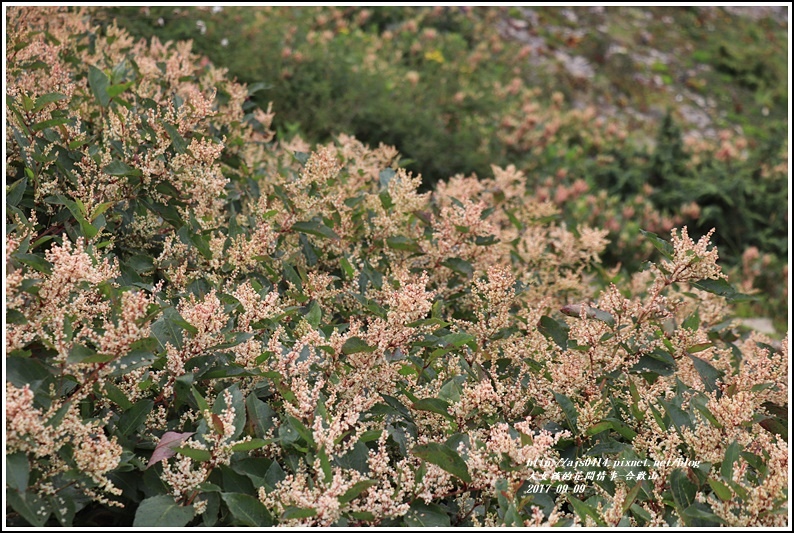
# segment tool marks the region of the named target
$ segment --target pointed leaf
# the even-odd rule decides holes
[[[161,495],[144,499],[136,510],[133,527],[147,527],[155,529],[165,527],[183,527],[187,525],[194,516],[195,512],[193,506],[181,506],[177,504],[173,497],[168,495]]]
[[[456,451],[445,445],[431,442],[427,444],[414,446],[411,452],[415,455],[426,461],[436,465],[465,482],[469,484],[472,480],[465,462]]]
[[[273,518],[268,510],[259,499],[247,494],[235,493],[221,493],[221,497],[226,504],[235,522],[241,525],[252,527],[269,527],[273,525]]]
[[[147,469],[160,461],[167,459],[176,454],[175,449],[191,436],[195,434],[195,432],[186,432],[182,433],[168,431],[161,438],[152,454],[146,467]]]

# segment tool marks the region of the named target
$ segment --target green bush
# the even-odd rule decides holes
[[[381,142],[395,146],[405,158],[401,166],[423,177],[423,191],[454,174],[492,176],[490,165],[515,165],[528,176],[527,188],[541,197],[546,189],[550,199],[570,197],[554,194],[583,179],[589,192],[581,201],[557,201],[569,223],[588,217],[594,225],[610,229],[610,245],[602,259],[607,266],[622,265],[632,272],[644,260],[647,249],[637,245],[640,227],[663,233],[685,222],[698,236],[720,227],[715,238],[725,264],[738,269],[744,251],[754,247],[777,256],[775,282],[755,287],[767,297],[751,313],[782,317],[787,306],[777,290],[788,245],[788,219],[784,208],[788,192],[786,87],[778,29],[768,18],[755,22],[715,9],[650,8],[650,20],[637,8],[617,8],[600,15],[590,10],[575,11],[582,25],[590,28],[605,23],[611,32],[566,40],[563,35],[578,35],[559,8],[535,9],[538,23],[532,27],[548,44],[603,65],[592,82],[576,88],[563,76],[537,64],[539,52],[504,37],[500,29],[513,18],[528,18],[520,10],[487,8],[224,8],[218,12],[205,8],[148,7],[139,9],[117,8],[99,11],[105,20],[114,19],[137,36],[193,40],[195,49],[241,81],[263,87],[251,97],[262,109],[272,100],[279,111],[273,122],[280,139],[300,134],[312,142],[328,142],[342,130],[375,147]],[[615,117],[602,117],[598,107],[572,110],[570,98],[604,105],[627,93],[626,105],[645,109],[676,105],[671,93],[684,88],[654,91],[636,81],[635,74],[688,78],[686,88],[716,101],[719,109],[731,111],[721,126],[744,127],[744,136],[723,130],[716,141],[698,140],[681,132],[672,108],[664,120],[635,123]],[[628,46],[650,38],[661,53],[677,56],[676,62],[648,67],[624,54],[606,55],[610,43]],[[668,18],[680,25],[680,32],[670,32]],[[764,83],[747,82],[757,70]],[[738,41],[749,43],[737,57]],[[621,56],[631,64],[616,69]],[[678,51],[696,46],[690,57]],[[599,214],[586,213],[596,203]],[[733,109],[740,100],[743,112]]]
[[[6,289],[6,524],[13,526],[441,526],[460,525],[785,526],[787,499],[788,338],[779,344],[760,334],[742,335],[732,324],[732,303],[747,299],[726,281],[708,234],[694,242],[684,229],[671,231],[671,242],[644,231],[662,258],[629,278],[601,287],[597,272],[607,230],[565,222],[558,207],[528,193],[527,176],[514,167],[492,167],[492,179],[456,176],[421,194],[419,178],[400,167],[394,147],[369,148],[348,134],[306,152],[300,139],[274,141],[271,113],[247,105],[252,91],[191,53],[189,44],[135,43],[124,30],[98,28],[87,11],[12,6],[8,11]]]

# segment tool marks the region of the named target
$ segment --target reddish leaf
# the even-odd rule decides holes
[[[166,432],[161,438],[152,455],[146,468],[148,468],[161,461],[172,457],[176,453],[173,449],[178,447],[186,440],[196,432],[186,432],[182,433],[174,432]]]

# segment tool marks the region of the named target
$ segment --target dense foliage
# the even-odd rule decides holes
[[[715,243],[730,266],[740,265],[743,252],[751,246],[772,257],[765,269],[780,273],[787,254],[787,142],[788,120],[787,25],[776,20],[772,12],[758,21],[723,8],[470,8],[442,7],[208,8],[112,8],[103,16],[129,29],[136,36],[194,40],[196,49],[242,82],[264,85],[252,98],[263,106],[276,101],[278,110],[273,126],[284,136],[296,130],[312,142],[326,142],[342,130],[373,147],[381,142],[395,146],[406,159],[406,169],[422,174],[426,187],[455,174],[490,176],[490,165],[515,165],[534,187],[545,187],[570,223],[581,221],[588,202],[597,202],[601,216],[589,222],[611,230],[605,263],[637,268],[637,225],[660,233],[685,223],[702,235],[716,225]],[[776,293],[762,315],[785,315],[785,305]],[[780,282],[759,279],[758,288],[772,294]],[[620,212],[639,195],[643,204],[626,217]],[[597,198],[603,190],[619,209]],[[576,194],[565,194],[576,183]]]
[[[642,231],[661,258],[630,276],[616,276],[599,266],[609,231],[591,222],[567,220],[551,199],[536,195],[525,172],[513,166],[492,166],[488,179],[456,175],[420,193],[421,177],[402,168],[397,150],[384,144],[372,149],[347,134],[313,148],[298,137],[274,140],[273,112],[251,105],[251,90],[193,54],[188,43],[135,42],[123,29],[95,27],[90,11],[16,7],[8,9],[6,249],[6,524],[11,525],[116,526],[255,525],[786,525],[788,500],[788,338],[780,342],[734,328],[732,303],[748,298],[727,283],[708,233],[693,240],[684,226],[664,237]],[[583,187],[573,182],[569,195],[581,195]]]

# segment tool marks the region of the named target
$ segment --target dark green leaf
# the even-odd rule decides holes
[[[388,247],[394,249],[415,252],[421,251],[421,250],[418,244],[415,240],[405,236],[399,235],[395,236],[387,237],[386,242]]]
[[[708,483],[714,492],[721,500],[726,502],[731,500],[733,495],[730,489],[724,484],[719,481],[713,479],[709,479]]]
[[[14,490],[6,490],[6,502],[12,509],[18,513],[31,525],[36,527],[40,527],[44,525],[48,519],[51,512],[48,503],[36,494],[30,492],[20,493]]]
[[[51,127],[60,125],[68,123],[70,119],[64,118],[54,118],[50,119],[36,123],[31,127],[32,131],[36,132],[44,130]],[[33,157],[36,159],[36,156]]]
[[[144,499],[136,510],[133,527],[146,527],[155,529],[166,527],[177,528],[186,526],[194,516],[195,512],[193,506],[181,506],[177,504],[173,497],[169,495],[161,495]]]
[[[454,420],[454,417],[448,413],[449,403],[438,398],[425,398],[411,404],[413,408],[419,410],[433,412],[439,414],[450,420]]]
[[[90,88],[102,107],[107,107],[110,102],[110,95],[108,94],[109,80],[106,74],[102,71],[94,66],[89,66],[88,80]]]
[[[612,423],[608,421],[601,421],[591,426],[585,431],[585,435],[590,436],[595,435],[604,431],[608,430],[612,428]]]
[[[582,522],[586,521],[587,516],[591,517],[595,522],[597,524],[602,526],[606,525],[598,512],[594,508],[578,499],[574,494],[568,494],[567,498],[582,521]]]
[[[573,402],[565,395],[555,392],[554,396],[556,400],[560,405],[571,429],[574,433],[578,433],[578,412]]]
[[[38,271],[48,275],[52,273],[52,268],[50,263],[40,256],[32,254],[18,254],[13,255],[14,258]]]
[[[720,472],[724,480],[729,481],[733,480],[734,463],[738,462],[740,455],[740,449],[737,441],[733,441],[728,447],[725,452],[724,458],[721,467]]]
[[[15,453],[6,455],[6,486],[23,494],[28,488],[30,469],[30,465],[26,453],[22,452]]]
[[[442,263],[442,265],[470,279],[473,275],[473,267],[470,262],[457,257],[453,257],[448,259]]]
[[[13,206],[17,206],[22,198],[27,186],[27,177],[23,177],[6,188],[6,204]]]
[[[345,354],[351,354],[363,352],[371,352],[376,351],[377,347],[370,346],[362,339],[358,337],[352,337],[347,339],[342,347],[342,352]]]
[[[299,519],[312,517],[317,515],[317,511],[315,509],[294,507],[295,506],[290,506],[285,509],[281,516],[281,520]]]
[[[142,175],[142,171],[132,167],[121,161],[115,160],[110,163],[103,168],[103,171],[108,174],[114,176],[121,176],[138,177]]]
[[[414,528],[423,527],[451,527],[450,518],[444,508],[437,504],[433,503],[427,504],[420,500],[416,500],[411,506],[408,512],[404,515],[403,519],[406,526]]]
[[[273,439],[266,439],[254,438],[254,439],[236,444],[231,447],[231,450],[235,452],[248,451],[264,447],[271,443]]]
[[[142,399],[137,402],[128,410],[121,415],[117,424],[117,428],[120,433],[125,436],[133,434],[144,422],[154,406],[154,402],[150,399]]]
[[[370,487],[377,485],[378,483],[377,481],[369,480],[364,480],[356,483],[346,491],[343,495],[338,498],[340,504],[344,504],[349,502],[356,498],[364,491]]]
[[[662,400],[658,401],[663,405],[675,427],[680,431],[685,427],[693,429],[693,423],[689,414],[671,402],[669,402]]]
[[[749,301],[757,299],[753,296],[737,292],[736,289],[726,280],[721,278],[716,280],[712,279],[704,279],[696,282],[692,282],[691,285],[697,288],[723,297],[732,302]]]
[[[47,105],[47,104],[56,102],[67,98],[67,96],[61,93],[55,92],[42,95],[37,98],[34,106],[32,110],[33,113],[37,113]]]
[[[268,510],[261,502],[260,500],[247,494],[235,493],[221,493],[221,497],[226,504],[232,516],[235,523],[251,527],[269,527],[273,525],[273,519]]]
[[[115,403],[125,411],[133,407],[133,405],[130,401],[125,393],[110,381],[106,381],[104,385],[106,397]]]
[[[206,450],[187,447],[177,447],[172,449],[177,453],[178,453],[199,462],[205,462],[209,461],[212,457],[211,451]]]
[[[714,514],[708,506],[699,502],[695,502],[680,513],[682,519],[686,525],[694,527],[713,527],[720,524],[724,524],[724,520]]]
[[[684,470],[680,469],[676,469],[671,472],[669,478],[670,486],[674,501],[679,508],[683,510],[690,506],[695,500],[695,496],[697,492],[697,488],[687,476]]]
[[[227,408],[233,407],[235,412],[234,419],[234,424],[235,430],[231,437],[231,441],[237,439],[243,431],[246,419],[246,413],[244,401],[242,394],[237,384],[234,384],[223,391],[219,393],[213,405],[212,412],[217,415],[221,415],[222,411]],[[230,393],[231,397],[231,405],[227,405],[225,399],[226,392]]]
[[[308,311],[304,317],[307,322],[314,328],[318,328],[322,317],[322,311],[319,304],[316,300],[313,300],[310,305]]]
[[[330,228],[316,221],[305,221],[303,222],[297,222],[292,225],[292,229],[304,233],[318,236],[326,238],[338,240],[339,236]]]
[[[476,338],[470,334],[463,332],[455,332],[457,333],[452,333],[442,336],[441,340],[444,344],[446,346],[454,348],[458,348],[466,344],[476,340]]]
[[[426,461],[436,465],[467,483],[472,481],[465,462],[456,451],[445,445],[431,442],[427,444],[414,446],[411,452],[418,457]]]
[[[654,233],[640,229],[640,233],[647,238],[660,253],[667,259],[672,261],[674,254],[674,249],[671,244],[658,236]]]
[[[381,189],[387,189],[390,182],[396,174],[394,170],[390,168],[386,168],[388,169],[381,170],[379,174],[379,182]]]
[[[162,125],[166,131],[171,141],[175,151],[180,154],[185,153],[188,145],[184,138],[180,135],[177,129],[171,124],[165,121],[162,121]]]
[[[718,370],[708,362],[698,357],[691,355],[689,355],[693,362],[694,367],[700,376],[708,392],[713,392],[719,390],[716,382],[724,376],[724,372]]]
[[[552,340],[563,350],[567,349],[569,326],[563,322],[559,322],[545,315],[540,318],[538,325],[538,330],[546,337]]]

